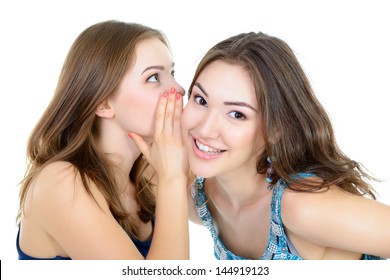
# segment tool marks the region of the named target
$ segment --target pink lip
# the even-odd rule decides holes
[[[219,157],[223,154],[223,152],[218,154],[208,154],[198,149],[198,148],[195,143],[195,139],[193,137],[192,140],[192,147],[195,155],[199,158],[203,160],[210,160],[215,159]]]

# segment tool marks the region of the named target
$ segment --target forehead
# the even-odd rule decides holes
[[[243,66],[236,64],[232,64],[219,60],[217,60],[205,67],[198,77],[197,80],[205,89],[209,94],[218,96],[226,101],[238,101],[247,102],[257,108],[257,102],[254,84],[249,73]]]
[[[143,39],[137,43],[135,47],[134,60],[133,64],[134,68],[147,66],[154,65],[171,65],[173,61],[172,55],[170,51],[166,45],[161,41],[157,38],[153,37],[151,38]]]

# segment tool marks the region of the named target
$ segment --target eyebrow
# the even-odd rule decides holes
[[[252,106],[245,102],[233,101],[226,101],[222,104],[230,106],[237,106],[246,107],[250,109],[251,109],[257,113],[258,111]],[[198,87],[206,97],[210,97],[209,96],[208,94],[199,82],[196,82],[194,85]]]
[[[150,66],[144,69],[141,74],[142,74],[149,70],[154,69],[160,70],[163,71],[165,70],[165,67],[161,65],[154,65]],[[175,64],[176,63],[172,63],[172,68],[174,68]]]

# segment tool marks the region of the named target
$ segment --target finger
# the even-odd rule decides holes
[[[164,128],[164,124],[165,114],[168,98],[168,93],[166,92],[164,92],[160,97],[156,110],[155,130],[156,133],[160,133],[162,132]]]
[[[171,88],[170,93],[168,98],[168,102],[166,107],[164,125],[164,131],[168,133],[172,133],[173,131],[173,121],[175,109],[176,97],[176,90],[175,88]]]
[[[129,133],[128,134],[128,135],[135,143],[138,148],[148,161],[150,161],[150,148],[149,144],[144,141],[142,137],[135,133],[131,133],[133,132]]]
[[[176,100],[174,116],[174,121],[173,126],[174,132],[173,130],[174,135],[180,135],[182,134],[181,125],[181,119],[183,108],[183,99],[181,94],[177,92],[176,96]]]

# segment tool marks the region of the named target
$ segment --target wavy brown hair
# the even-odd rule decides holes
[[[138,231],[124,207],[120,201],[113,172],[112,163],[98,146],[96,140],[99,133],[98,118],[95,114],[98,105],[115,91],[126,71],[134,60],[135,46],[141,40],[153,37],[158,38],[169,48],[168,42],[163,34],[159,31],[140,24],[115,21],[106,21],[91,26],[80,34],[71,47],[64,63],[54,95],[46,110],[34,128],[28,141],[27,152],[28,166],[25,177],[21,183],[18,218],[19,221],[23,211],[23,206],[29,186],[40,171],[49,164],[58,161],[65,161],[71,163],[79,174],[88,193],[92,195],[89,188],[89,181],[94,182],[105,198],[114,217],[125,230],[134,237],[138,237]],[[140,209],[138,214],[143,223],[151,220],[155,211],[155,198],[151,189],[151,182],[143,174],[147,166],[141,155],[136,161],[129,175],[136,188],[136,200]]]
[[[367,181],[376,179],[371,176],[362,165],[350,159],[339,148],[336,142],[331,122],[325,110],[316,97],[304,72],[291,48],[281,39],[262,33],[249,32],[233,36],[218,43],[205,54],[198,66],[189,89],[189,95],[199,75],[208,65],[217,60],[242,67],[247,70],[253,82],[263,125],[262,134],[266,142],[263,153],[259,156],[256,167],[259,173],[264,174],[269,166],[266,159],[270,156],[275,172],[273,182],[281,178],[290,183],[289,187],[298,190],[318,190],[334,184],[348,192],[359,195],[366,195],[375,199],[375,192]],[[321,183],[300,179],[292,174],[309,173],[314,174],[322,179]]]

